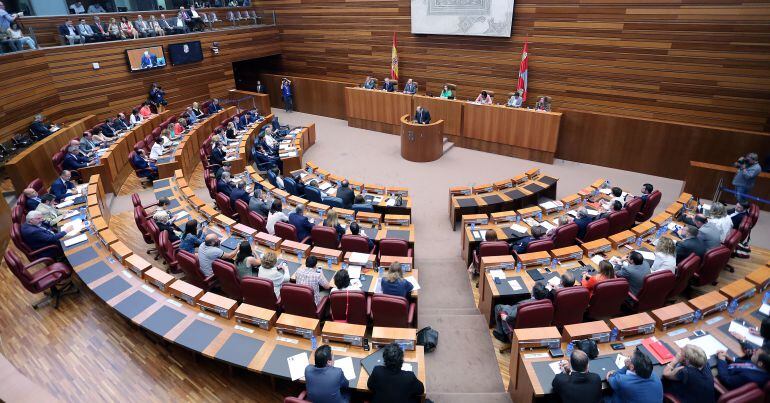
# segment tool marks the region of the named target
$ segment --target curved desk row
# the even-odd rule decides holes
[[[294,128],[281,142],[279,152],[279,156],[283,165],[283,172],[285,173],[301,168],[303,155],[306,150],[315,144],[316,135],[315,124],[311,124],[306,127]],[[242,135],[238,148],[239,159],[234,160],[231,172],[234,174],[242,173],[251,162],[251,150],[255,140],[264,127],[272,122],[274,115],[270,114],[264,117],[264,120],[256,125],[248,129],[246,134]]]
[[[130,250],[108,227],[110,223],[101,216],[102,211],[98,204],[88,207],[88,214],[93,223],[92,233],[87,233],[88,241],[65,248],[65,254],[83,283],[116,311],[141,328],[181,347],[228,364],[278,378],[291,378],[287,358],[303,353],[313,362],[311,340],[289,334],[290,329],[309,329],[309,333],[321,335],[328,326],[335,327],[334,322],[327,322],[321,330],[318,320],[282,315],[277,318],[275,312],[243,304],[239,305],[233,300],[203,291],[164,272]],[[364,367],[370,354],[360,347],[331,341],[337,359],[351,357],[356,378],[350,381],[351,387],[365,392],[368,373]],[[422,346],[415,346],[415,350],[405,351],[405,361],[411,363],[419,379],[425,381],[425,364]],[[97,201],[104,193],[104,187],[97,174],[89,182],[89,198]],[[379,336],[385,335],[384,340],[397,334],[399,330],[379,329]],[[268,328],[252,325],[252,321]],[[238,315],[239,319],[234,319],[233,314]]]

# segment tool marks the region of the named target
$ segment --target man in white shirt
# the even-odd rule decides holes
[[[89,14],[94,13],[105,13],[106,11],[102,6],[100,3],[94,3],[89,6],[87,11]]]
[[[155,161],[157,161],[164,153],[163,142],[163,138],[159,137],[155,139],[155,142],[151,148],[150,156],[150,160]]]
[[[92,29],[89,24],[87,24],[85,19],[81,18],[77,27],[78,33],[85,38],[87,42],[93,42],[97,39]]]
[[[75,3],[69,6],[69,7],[73,14],[82,14],[86,11],[84,7],[80,1],[79,1]]]
[[[132,126],[142,122],[142,120],[143,120],[141,115],[137,109],[134,109],[130,117],[129,121]]]

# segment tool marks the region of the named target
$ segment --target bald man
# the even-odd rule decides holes
[[[237,253],[237,249],[227,253],[219,247],[220,243],[219,236],[213,233],[206,235],[204,244],[199,246],[198,253],[199,267],[205,278],[213,275],[212,263],[217,259],[233,259]]]
[[[25,205],[26,211],[32,211],[36,209],[41,200],[36,190],[32,188],[27,188],[23,190],[23,194],[26,196],[26,200]]]

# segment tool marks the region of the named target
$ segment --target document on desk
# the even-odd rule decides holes
[[[351,278],[350,283],[350,285],[345,289],[347,290],[356,291],[360,291],[362,286],[362,283],[360,279],[356,278]]]
[[[60,203],[56,205],[56,208],[59,209],[68,207],[73,205],[74,203],[74,199],[70,200],[68,200]]]
[[[543,227],[548,231],[556,227],[550,222],[545,220],[544,221],[539,224],[539,225]]]
[[[413,291],[416,291],[420,289],[420,286],[417,280],[414,276],[407,276],[409,277],[405,277],[404,279],[413,285]]]
[[[711,357],[713,355],[718,351],[723,350],[728,351],[727,347],[719,341],[713,336],[709,334],[693,339],[686,338],[675,341],[675,344],[681,348],[682,348],[686,345],[691,344],[699,347],[703,349],[707,357]]]
[[[172,221],[176,221],[187,216],[189,216],[189,214],[188,212],[183,210],[179,212],[173,216]]]
[[[548,280],[547,284],[553,288],[553,287],[557,287],[561,283],[561,279],[559,276],[555,276]]]
[[[586,210],[589,216],[594,217],[594,216],[598,216],[600,213],[600,212],[594,209],[587,208]]]
[[[553,201],[549,201],[539,204],[540,207],[546,210],[549,210],[557,208],[560,205]]]
[[[346,379],[350,381],[356,378],[355,371],[353,366],[353,362],[351,357],[345,357],[343,358],[334,360],[334,367],[341,369]]]
[[[510,227],[510,229],[519,233],[523,233],[526,234],[529,232],[527,228],[518,224],[512,224]]]
[[[88,238],[86,234],[82,234],[68,239],[63,242],[65,247],[69,247],[86,241],[88,240]]]
[[[369,258],[369,254],[366,253],[352,252],[349,261],[354,264],[364,265],[368,263]]]
[[[386,206],[390,207],[395,206],[396,202],[397,201],[393,198],[388,198],[386,202]]]
[[[745,340],[755,345],[759,346],[763,346],[763,338],[759,336],[751,334],[749,328],[738,322],[732,321],[729,326],[728,332],[736,334],[745,338]]]
[[[62,217],[61,220],[65,220],[75,216],[76,214],[77,216],[80,212],[77,210],[69,210],[71,211],[67,211]]]
[[[654,261],[655,259],[655,254],[652,252],[647,251],[637,250],[643,257],[646,260],[650,260]]]
[[[601,255],[595,255],[591,257],[591,261],[597,265],[601,263],[601,261],[605,260],[605,258]]]
[[[612,191],[610,188],[602,188],[604,189],[599,189],[599,192],[606,195],[610,195]]]
[[[489,270],[488,273],[492,276],[493,280],[494,278],[498,278],[504,280],[506,277],[504,271],[501,269],[492,269],[494,270]]]
[[[761,304],[763,305],[759,308],[759,312],[764,315],[766,316],[770,316],[770,305],[768,304]]]
[[[616,365],[618,369],[623,369],[621,368],[625,367],[625,362],[629,358],[621,354],[616,355],[615,364]]]
[[[402,366],[401,370],[405,371],[409,371],[413,372],[413,368],[412,364],[408,363],[403,363]]]
[[[362,267],[358,265],[349,265],[347,269],[349,276],[350,279],[360,279],[361,275],[361,271]]]
[[[293,382],[294,381],[305,377],[304,376],[305,369],[309,364],[308,353],[304,352],[287,358],[287,360],[290,372],[290,376]]]
[[[561,361],[557,361],[553,362],[548,365],[553,372],[554,374],[558,374],[562,372],[561,366],[560,365]]]
[[[517,279],[513,279],[508,281],[509,284],[514,291],[518,291],[522,289],[522,287]]]
[[[479,240],[483,240],[485,239],[485,235],[487,230],[476,230],[478,231],[473,231],[473,233],[474,239]]]
[[[324,191],[332,187],[331,183],[327,182],[321,182],[323,183],[319,184],[319,189],[323,191]]]

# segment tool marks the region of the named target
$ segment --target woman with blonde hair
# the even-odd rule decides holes
[[[709,222],[715,222],[720,231],[720,241],[723,243],[732,228],[733,230],[733,223],[731,217],[727,214],[725,206],[721,203],[717,202],[712,205],[709,217],[710,215]]]
[[[285,266],[285,262],[280,266],[276,266],[277,258],[275,254],[271,251],[266,253],[263,257],[260,265],[258,269],[258,277],[264,278],[273,282],[274,290],[276,297],[280,296],[280,289],[283,283],[289,282],[289,273]]]
[[[657,242],[655,252],[655,257],[654,262],[651,268],[651,273],[661,270],[669,270],[676,275],[676,265],[675,250],[676,248],[674,243],[670,238],[662,237]]]
[[[171,222],[170,217],[168,212],[164,210],[159,210],[154,213],[152,217],[161,233],[164,231],[168,232],[169,241],[173,243],[179,240],[179,235],[183,232],[176,225]]]
[[[335,210],[330,210],[327,214],[326,218],[324,219],[323,226],[334,228],[337,233],[337,241],[340,242],[342,236],[345,234],[345,230],[342,226],[339,221],[338,214]]]
[[[677,355],[675,359],[664,367],[662,377],[664,381],[664,392],[673,395],[677,401],[685,402],[712,403],[716,401],[713,384],[713,376],[708,365],[708,360],[703,348],[687,343]]]
[[[107,31],[111,39],[125,39],[125,37],[122,33],[118,24],[115,18],[111,18],[107,27]]]
[[[394,261],[390,266],[385,277],[380,279],[382,294],[397,296],[407,298],[413,289],[413,285],[408,281],[404,279],[400,263]]]

